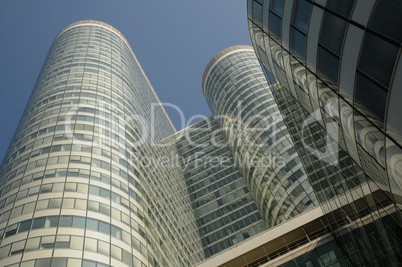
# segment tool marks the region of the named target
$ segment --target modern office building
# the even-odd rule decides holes
[[[95,21],[81,21],[64,28],[54,40],[18,127],[2,164],[0,174],[1,179],[0,222],[1,235],[0,250],[0,266],[190,266],[204,258],[201,242],[184,180],[171,169],[162,168],[152,169],[143,167],[142,160],[157,153],[157,147],[151,145],[176,132],[163,108],[156,105],[159,101],[126,39],[114,28],[104,23]],[[164,150],[160,148],[159,154],[164,154]]]
[[[268,86],[252,47],[246,46],[234,46],[226,49],[217,54],[208,64],[204,73],[202,83],[204,96],[212,112],[219,122],[225,134],[240,169],[243,174],[252,195],[263,216],[269,227],[279,224],[298,214],[313,207],[317,201],[286,127]],[[248,164],[251,160],[255,164]]]
[[[310,1],[304,0],[248,0],[248,17],[251,40],[276,102],[287,126],[298,153],[302,155],[301,160],[327,219],[331,224],[331,232],[352,265],[376,266],[397,266],[401,261],[401,227],[402,165],[400,105],[402,86],[402,65],[400,57],[402,36],[400,29],[402,22],[400,16],[402,5],[400,1],[374,0],[357,0],[353,1],[323,0]]]
[[[395,29],[384,24],[399,25],[398,3],[384,0],[329,1],[281,0],[248,0],[248,18],[253,46],[234,46],[219,52],[207,66],[202,79],[202,90],[213,115],[177,132],[174,127],[124,36],[110,25],[96,21],[80,21],[65,28],[55,38],[23,115],[0,168],[0,266],[14,267],[129,266],[379,266],[383,265],[396,266],[401,263],[401,181],[400,126],[395,116],[401,75],[399,63],[400,41]],[[371,101],[378,88],[387,93],[384,103]],[[367,88],[367,95],[362,93],[362,87]],[[389,12],[391,2],[396,7]]]
[[[212,116],[202,120],[162,141],[170,144],[168,150],[173,154],[172,158],[178,155],[180,169],[184,177],[202,244],[206,258],[234,245],[267,229],[266,225],[238,166],[235,161],[234,154],[227,143],[225,135],[216,119]]]
[[[80,21],[65,28],[55,38],[26,108],[0,169],[1,184],[0,211],[0,266],[192,266],[204,260],[312,208],[318,204],[296,151],[251,46],[239,46],[226,49],[213,58],[208,65],[203,78],[203,91],[214,115],[181,131],[176,132],[125,38],[112,26],[96,21]]]

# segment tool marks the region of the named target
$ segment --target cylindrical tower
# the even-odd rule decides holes
[[[246,46],[235,46],[226,49],[217,54],[209,63],[204,73],[202,83],[203,93],[212,112],[219,121],[226,134],[229,144],[233,150],[234,157],[248,184],[252,195],[269,227],[276,225],[314,206],[317,202],[311,186],[308,181],[300,161],[266,81],[252,47]]]
[[[184,193],[177,190],[186,186],[178,174],[167,180],[165,170],[144,169],[136,160],[141,156],[155,153],[155,148],[147,146],[174,133],[174,129],[128,43],[121,33],[109,25],[96,21],[81,21],[68,26],[59,33],[53,43],[0,170],[1,195],[0,200],[0,266],[7,266],[21,262],[29,266],[187,266],[199,261],[202,253],[191,209]]]
[[[324,0],[320,1],[300,0],[248,0],[248,19],[251,41],[268,80],[275,82],[280,86],[270,87],[282,113],[298,152],[303,156],[302,161],[311,182],[320,181],[325,187],[319,199],[339,244],[343,247],[345,253],[353,265],[399,265],[402,242],[397,233],[401,231],[402,178],[402,135],[400,114],[402,110],[400,103],[402,90],[401,25],[402,3],[397,0]],[[313,145],[324,148],[329,143],[324,140],[333,141],[332,149],[337,159],[330,164],[324,161],[320,149],[310,149]],[[306,145],[308,139],[312,140]]]
[[[248,0],[249,27],[252,42],[259,59],[267,70],[283,85],[284,89],[310,113],[317,112],[317,120],[325,120],[338,124],[338,130],[323,123],[323,128],[333,137],[337,139],[339,144],[373,181],[386,189],[398,204],[402,204],[402,132],[399,114],[402,110],[400,103],[402,88],[402,66],[401,49],[402,35],[400,29],[402,22],[399,15],[402,10],[402,6],[399,0],[358,0],[348,1],[326,0],[321,3],[303,0],[279,1],[258,1]]]

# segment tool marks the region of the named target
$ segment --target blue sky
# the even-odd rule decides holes
[[[162,102],[173,103],[182,109],[187,119],[196,114],[211,115],[202,94],[201,83],[203,71],[210,59],[217,53],[230,46],[244,44],[251,45],[247,25],[246,0],[207,0],[197,1],[175,0],[45,0],[38,1],[26,0],[1,0],[0,5],[0,73],[0,114],[2,119],[0,135],[0,160],[2,160],[22,114],[53,39],[62,28],[76,21],[90,19],[106,22],[118,29],[128,40]],[[166,109],[177,129],[180,127],[179,115],[172,109]]]

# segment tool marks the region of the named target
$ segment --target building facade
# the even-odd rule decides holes
[[[221,51],[207,65],[202,81],[202,90],[213,115],[177,133],[127,41],[121,33],[109,25],[96,21],[81,21],[67,26],[55,38],[0,169],[0,265],[9,267],[134,266],[259,266],[291,266],[306,265],[363,266],[396,265],[401,262],[401,223],[400,200],[401,180],[400,125],[396,116],[399,107],[397,102],[401,81],[399,61],[400,45],[398,3],[384,0],[329,1],[285,0],[248,0],[248,19],[253,46],[235,46]]]
[[[200,261],[204,257],[198,232],[184,181],[174,170],[144,168],[141,159],[166,152],[161,148],[158,153],[152,144],[176,132],[162,106],[150,104],[160,102],[125,38],[114,28],[104,23],[95,21],[81,21],[66,27],[55,38],[31,96],[1,167],[1,209],[0,226],[2,239],[0,243],[0,266],[188,266]],[[172,179],[164,179],[167,175]]]
[[[399,55],[401,50],[400,13],[402,7],[399,1],[358,1],[250,0],[248,4],[248,15],[251,40],[275,99],[287,125],[298,152],[304,155],[302,161],[323,210],[332,217],[326,216],[330,222],[338,222],[332,226],[332,232],[352,264],[374,266],[385,264],[392,266],[401,262],[401,239],[395,234],[401,231],[401,158],[402,154],[400,136],[399,102],[401,89],[401,61]],[[329,187],[315,187],[316,183]]]
[[[204,93],[214,115],[178,132],[174,128],[124,36],[110,25],[96,21],[80,21],[65,28],[55,38],[26,108],[0,168],[1,184],[0,209],[0,266],[192,266],[204,260],[314,207],[318,203],[261,70],[251,47],[241,46],[226,49],[213,58],[206,70],[203,81]],[[232,98],[237,95],[244,99],[244,110],[237,114],[237,99]],[[253,159],[266,159],[257,166]]]
[[[269,227],[279,224],[298,214],[311,208],[318,203],[311,187],[289,134],[266,81],[252,47],[246,46],[234,46],[226,49],[217,54],[207,65],[202,82],[204,96],[212,112],[219,122],[225,134],[239,167],[262,214]]]
[[[184,177],[202,244],[206,259],[267,229],[267,225],[264,221],[241,171],[235,161],[235,157],[226,140],[225,132],[221,130],[219,122],[212,116],[196,123],[164,140],[165,142],[170,143],[169,150],[173,153],[172,159],[176,154],[180,160],[179,165]]]

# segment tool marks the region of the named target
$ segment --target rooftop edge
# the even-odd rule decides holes
[[[252,46],[246,45],[235,45],[237,46],[232,46],[225,49],[216,54],[209,62],[207,65],[203,74],[202,81],[202,89],[204,97],[205,95],[205,83],[207,78],[215,63],[216,63],[222,58],[226,55],[235,51],[240,50],[250,50],[254,51],[254,49]]]

